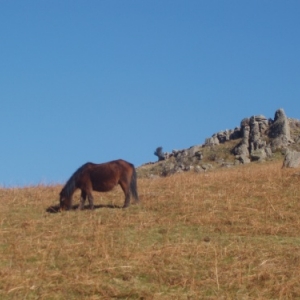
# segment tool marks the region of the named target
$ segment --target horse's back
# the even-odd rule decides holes
[[[110,162],[103,163],[96,165],[95,164],[95,168],[101,168],[105,169],[118,170],[122,172],[134,169],[134,165],[122,159],[117,159],[119,160],[108,161]]]
[[[94,190],[101,191],[108,191],[118,184],[122,181],[129,181],[132,174],[132,165],[124,160],[118,159],[120,160],[116,160],[104,163],[98,164],[94,164],[87,167],[86,172]]]
[[[120,159],[116,160],[115,160],[104,163],[98,164],[91,164],[87,169],[91,168],[90,169],[92,173],[96,173],[101,174],[99,173],[107,174],[107,176],[114,176],[112,175],[118,176],[116,175],[121,176],[122,174],[130,172],[134,167],[132,164],[124,160]]]
[[[109,164],[117,164],[123,166],[130,167],[128,166],[133,167],[133,164],[129,163],[129,162],[122,159],[117,159],[119,160],[114,160],[106,163]]]

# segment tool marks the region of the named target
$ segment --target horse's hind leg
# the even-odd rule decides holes
[[[120,185],[125,195],[125,201],[123,207],[124,208],[128,207],[130,204],[130,195],[129,184],[123,183],[125,182],[120,182]]]
[[[78,209],[81,210],[84,208],[84,204],[86,200],[87,195],[85,191],[82,190],[81,194],[80,203]]]
[[[130,204],[130,193],[126,193],[125,196],[125,201],[123,207],[124,208],[128,207]]]

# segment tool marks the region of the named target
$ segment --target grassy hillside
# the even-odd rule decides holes
[[[60,213],[47,212],[47,208],[57,204],[60,186],[41,186],[18,189],[0,189],[0,299],[217,299],[300,299],[300,287],[299,280],[300,260],[299,213],[300,209],[299,170],[281,168],[281,162],[269,162],[262,164],[252,164],[226,169],[217,169],[199,174],[191,172],[177,174],[164,178],[142,178],[137,181],[142,204],[132,206],[124,210],[118,208],[124,201],[120,188],[105,194],[95,193],[96,210],[72,211]],[[74,195],[74,204],[78,203],[79,194]]]

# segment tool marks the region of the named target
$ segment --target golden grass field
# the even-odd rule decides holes
[[[138,187],[141,203],[125,209],[116,208],[124,203],[124,195],[119,187],[108,193],[94,193],[96,209],[92,211],[46,212],[49,207],[57,205],[61,186],[37,186],[25,188],[0,189],[1,208],[0,217],[0,299],[300,299],[300,238],[299,234],[300,190],[300,172],[294,169],[281,169],[281,161],[261,164],[251,164],[228,169],[213,170],[202,174],[182,173],[164,178],[138,179]],[[78,204],[79,195],[76,191],[73,204]]]

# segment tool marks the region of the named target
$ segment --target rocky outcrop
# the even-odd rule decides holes
[[[265,134],[269,126],[269,121],[265,116],[261,115],[257,115],[250,118],[246,118],[241,121],[241,133],[242,139],[240,143],[232,150],[233,154],[236,155],[236,160],[242,163],[248,163],[252,161],[261,161],[271,156],[271,152],[267,144]]]
[[[283,109],[278,109],[275,113],[274,120],[270,119],[266,119],[263,115],[253,116],[249,119],[244,119],[241,123],[242,140],[233,150],[233,152],[236,156],[237,160],[241,160],[241,157],[248,157],[249,160],[245,162],[254,161],[262,161],[272,156],[272,153],[278,149],[283,149],[293,142],[290,133],[289,121]]]
[[[286,167],[297,167],[300,163],[300,152],[294,151],[287,151],[292,146],[294,150],[300,150],[300,121],[295,119],[288,119],[283,109],[278,109],[275,113],[274,119],[268,119],[263,115],[256,115],[249,118],[245,118],[241,121],[240,126],[232,130],[221,131],[212,135],[212,137],[205,139],[205,143],[181,150],[173,150],[171,153],[156,151],[155,155],[161,158],[161,175],[166,176],[178,172],[193,170],[196,172],[203,172],[217,165],[225,167],[229,167],[235,164],[245,164],[254,161],[263,161],[272,157],[274,152],[280,150],[281,152],[287,150],[283,166]],[[237,140],[237,145],[230,151],[234,156],[235,160],[226,161],[226,157],[219,157],[215,150],[222,144],[233,140]],[[157,150],[163,150],[160,146]]]

